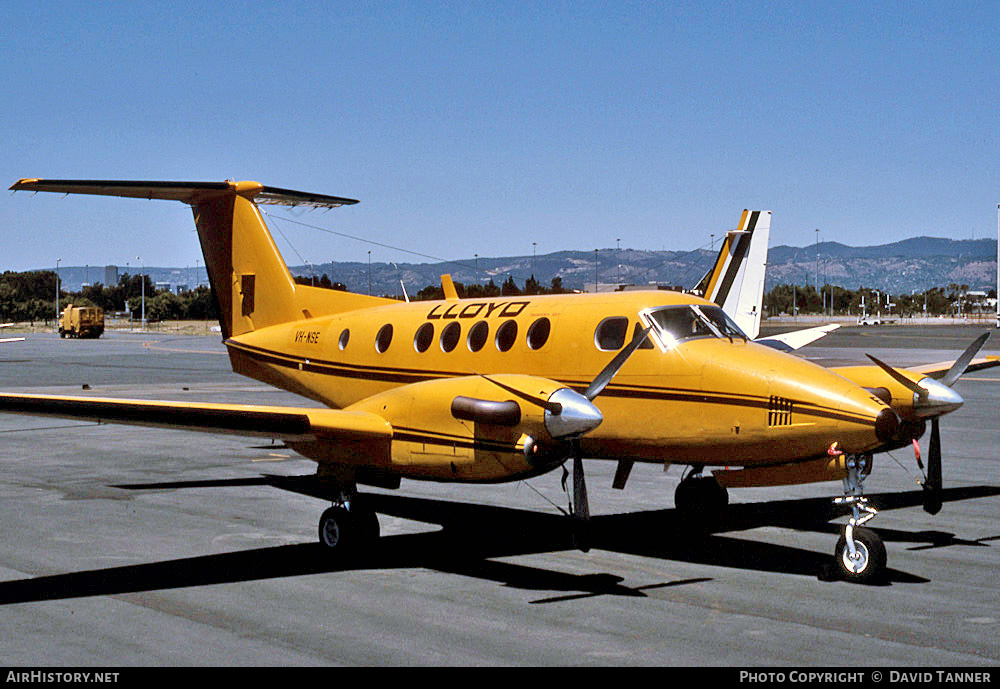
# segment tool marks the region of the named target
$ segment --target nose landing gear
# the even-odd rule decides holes
[[[836,505],[849,505],[851,509],[851,516],[835,548],[834,556],[837,570],[843,579],[858,583],[873,583],[882,579],[885,575],[887,557],[885,547],[880,537],[873,531],[861,526],[877,516],[877,511],[863,495],[864,483],[872,468],[873,460],[870,454],[848,456],[846,461],[847,475],[844,480],[844,497],[834,499]]]

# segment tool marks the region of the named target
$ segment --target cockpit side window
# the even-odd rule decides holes
[[[714,335],[708,325],[688,306],[663,308],[650,313],[651,318],[661,334],[666,336],[667,341],[679,342],[692,337],[705,337]]]
[[[723,336],[730,337],[737,337],[745,340],[749,338],[730,317],[719,306],[700,306],[696,308],[714,324]]]
[[[629,319],[626,317],[609,317],[601,321],[596,328],[594,337],[595,345],[600,351],[615,351],[619,350],[624,346],[628,330]]]
[[[685,305],[666,307],[648,311],[648,316],[656,329],[660,340],[669,348],[687,339],[707,337],[719,338],[723,337],[747,339],[746,335],[738,327],[719,307],[707,305]]]

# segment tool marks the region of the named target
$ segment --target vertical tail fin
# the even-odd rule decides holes
[[[752,339],[759,335],[771,213],[770,211],[752,211],[744,210],[737,229],[727,233],[714,266],[695,287],[703,296],[719,305],[740,327]]]
[[[220,309],[220,322],[224,338],[277,324],[386,303],[391,300],[297,284],[292,277],[258,209],[257,204],[284,205],[330,208],[358,202],[354,200],[269,187],[253,182],[166,182],[21,179],[10,190],[44,191],[182,201],[192,207],[207,270]]]

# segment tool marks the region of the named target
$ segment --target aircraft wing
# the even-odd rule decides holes
[[[834,330],[839,328],[841,324],[829,324],[821,326],[789,332],[758,339],[754,341],[782,351],[791,351],[799,349],[825,336]]]
[[[260,405],[216,404],[87,397],[76,397],[5,393],[0,395],[0,411],[33,415],[90,420],[101,423],[115,423],[161,427],[258,437],[279,438],[290,441],[306,441],[321,438],[338,438],[346,440],[384,440],[392,437],[392,426],[380,416],[366,412],[304,407],[283,407]]]
[[[940,362],[940,363],[909,367],[906,370],[921,374],[933,379],[940,379],[947,373],[955,362],[953,361]],[[972,360],[966,368],[964,372],[970,372],[1000,366],[1000,356],[990,355],[985,357]]]

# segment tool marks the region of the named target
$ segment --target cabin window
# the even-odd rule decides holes
[[[348,344],[350,337],[350,330],[345,328],[341,333],[338,342],[340,350],[345,350]]]
[[[496,347],[499,351],[504,352],[509,351],[516,342],[518,329],[516,321],[511,320],[507,320],[498,328],[495,340]]]
[[[488,340],[489,332],[489,324],[485,321],[479,321],[473,325],[469,332],[467,339],[467,345],[470,351],[475,352],[481,350]]]
[[[529,348],[533,350],[539,349],[546,343],[551,331],[551,325],[548,318],[542,317],[533,322],[528,330],[526,341]]]
[[[461,326],[456,322],[452,322],[446,326],[441,335],[440,342],[441,349],[445,352],[450,352],[454,350],[461,338]]]
[[[432,323],[424,323],[418,329],[414,338],[414,347],[417,352],[423,353],[429,348],[434,338],[434,328]]]
[[[391,343],[393,334],[393,328],[391,324],[385,324],[378,332],[376,337],[375,346],[378,353],[383,353],[387,350]]]
[[[611,317],[603,320],[599,323],[595,331],[594,341],[597,348],[603,351],[616,351],[620,349],[624,346],[628,330],[629,319],[626,317]]]

